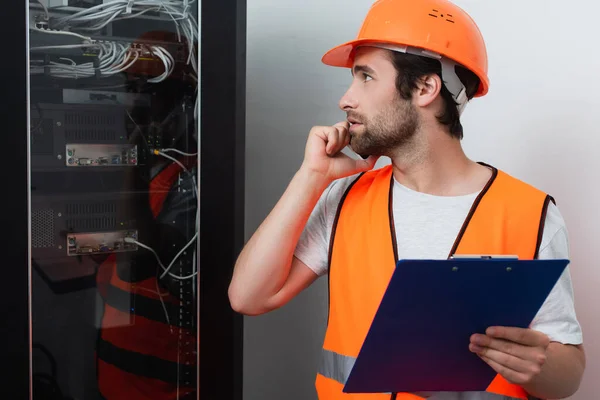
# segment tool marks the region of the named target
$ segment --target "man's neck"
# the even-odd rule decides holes
[[[461,196],[475,193],[482,190],[491,177],[491,170],[467,158],[463,150],[459,140],[451,138],[446,132],[441,135],[437,134],[434,138],[430,139],[433,135],[418,135],[415,141],[400,149],[391,158],[394,169],[394,177],[401,184],[415,191],[440,196]]]

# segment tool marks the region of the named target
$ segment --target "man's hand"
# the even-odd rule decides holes
[[[548,336],[536,330],[507,327],[491,327],[486,331],[486,335],[474,334],[471,338],[469,349],[480,357],[498,373],[511,383],[519,385],[525,385],[531,383],[541,372],[547,358],[546,352],[550,343]]]
[[[372,169],[379,157],[371,156],[364,160],[355,160],[340,152],[350,143],[349,124],[346,120],[331,126],[316,126],[311,129],[306,145],[303,167],[311,172],[315,172],[324,177],[329,182],[341,178]]]

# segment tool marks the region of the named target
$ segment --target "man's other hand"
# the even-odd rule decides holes
[[[471,336],[469,350],[475,353],[498,373],[511,383],[519,385],[524,385],[530,383],[541,373],[542,367],[547,360],[546,352],[550,343],[548,336],[535,330],[509,327],[489,327],[485,335],[475,334]]]

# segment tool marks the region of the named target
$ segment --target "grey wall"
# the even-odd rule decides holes
[[[349,71],[324,66],[320,61],[322,54],[331,47],[355,36],[358,24],[370,5],[370,1],[353,0],[354,9],[349,10],[348,1],[334,0],[308,0],[298,1],[250,0],[248,4],[247,75],[247,147],[246,214],[247,238],[251,235],[273,207],[302,161],[305,141],[312,125],[332,124],[346,117],[336,106],[349,81]],[[314,378],[325,327],[327,311],[326,279],[321,279],[285,307],[268,315],[245,319],[245,349],[244,400],[269,400],[273,399],[302,400],[315,399]]]
[[[489,95],[468,105],[463,118],[466,133],[465,148],[472,158],[488,162],[539,187],[555,196],[568,225],[571,240],[572,270],[577,312],[583,327],[589,365],[581,389],[573,400],[598,398],[600,367],[600,322],[597,309],[600,277],[595,251],[600,233],[598,172],[600,168],[598,127],[600,123],[598,92],[598,80],[586,79],[587,72],[600,69],[600,56],[593,51],[600,29],[595,19],[600,9],[599,4],[575,0],[567,3],[557,0],[504,1],[456,0],[478,23],[488,45],[491,85]],[[306,136],[313,125],[332,124],[346,117],[336,105],[350,81],[350,71],[325,66],[319,61],[326,50],[355,36],[372,0],[248,0],[247,95],[247,176],[246,237],[250,236],[274,205],[302,161]],[[322,279],[284,308],[269,315],[245,319],[245,400],[315,400],[314,379],[327,316],[326,279]],[[541,9],[549,15],[539,19]]]

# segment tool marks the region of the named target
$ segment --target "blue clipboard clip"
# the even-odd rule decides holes
[[[344,393],[414,393],[448,391],[454,392],[485,391],[497,373],[468,348],[471,334],[484,333],[489,326],[502,326],[528,328],[568,264],[570,260],[520,260],[513,256],[460,255],[448,260],[399,260],[368,332],[343,389]]]

